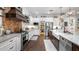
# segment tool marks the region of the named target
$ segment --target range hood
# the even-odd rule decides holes
[[[22,13],[22,8],[20,7],[8,7],[10,8],[5,8],[5,14],[6,18],[15,19],[20,20],[26,22],[27,22],[27,18],[29,17],[24,16]]]

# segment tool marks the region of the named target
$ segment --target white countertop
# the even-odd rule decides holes
[[[54,35],[59,41],[59,35],[62,34],[62,33],[56,30],[51,30],[53,36]]]
[[[79,46],[79,35],[76,34],[72,35],[74,34],[65,33],[55,30],[51,30],[52,34],[56,37],[59,39],[57,40],[61,40],[58,38],[61,36],[75,44]]]

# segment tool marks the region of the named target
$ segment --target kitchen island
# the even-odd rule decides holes
[[[53,37],[53,38],[50,38],[51,40],[55,40],[56,42],[53,42],[58,45],[57,49],[59,49],[60,51],[59,44],[61,39],[61,37],[64,38],[66,42],[68,41],[68,42],[71,42],[71,44],[72,46],[71,47],[72,47],[72,50],[79,50],[79,49],[75,49],[77,45],[77,48],[79,47],[79,35],[77,34],[64,33],[64,32],[61,32],[57,30],[52,30],[50,31],[51,32],[51,35],[49,35],[49,38],[50,36]],[[58,43],[57,41],[59,41]],[[54,37],[56,37],[54,38]],[[56,47],[56,45],[55,46]],[[56,39],[55,39],[56,38]],[[65,43],[64,43],[65,44]],[[75,48],[74,47],[75,47]]]

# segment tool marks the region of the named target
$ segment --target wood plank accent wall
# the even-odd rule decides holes
[[[12,32],[20,32],[20,31],[22,28],[22,22],[21,21],[17,19],[13,19],[5,18],[3,22],[4,28],[5,30],[10,29],[11,29]]]

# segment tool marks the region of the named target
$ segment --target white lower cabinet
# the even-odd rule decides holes
[[[7,48],[8,48],[8,51],[16,51],[16,42],[11,43],[13,44],[9,44]]]
[[[33,36],[33,32],[31,32],[33,31],[29,32],[29,39],[30,41]]]
[[[21,49],[21,38],[17,36],[15,37],[14,37],[6,41],[0,43],[0,51],[20,51]]]
[[[72,43],[66,39],[60,36],[59,49],[61,51],[71,51],[72,49]]]
[[[0,47],[0,51],[16,51],[16,47],[14,42],[14,45],[13,43],[2,47]]]
[[[0,51],[16,51],[16,37],[15,37],[13,38],[12,38],[4,42],[0,43]]]
[[[17,37],[17,45],[16,43],[17,47],[17,51],[20,51],[21,49],[21,38],[19,37]]]

